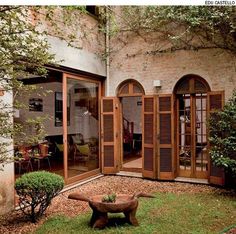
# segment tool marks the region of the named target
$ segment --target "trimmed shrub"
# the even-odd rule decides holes
[[[16,192],[19,197],[19,206],[21,210],[32,222],[36,222],[44,213],[49,205],[51,204],[51,200],[56,196],[57,196],[64,186],[64,181],[62,177],[53,173],[48,172],[44,171],[38,171],[36,172],[26,173],[16,180],[15,185]]]

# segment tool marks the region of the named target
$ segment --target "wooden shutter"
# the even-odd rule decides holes
[[[209,92],[207,98],[208,98],[207,103],[207,109],[208,117],[210,117],[212,113],[213,113],[222,109],[224,105],[224,91],[218,91],[216,92]],[[224,172],[222,168],[217,167],[214,165],[213,164],[209,156],[209,166],[210,164],[209,173],[209,182],[212,184],[220,185],[224,185]],[[208,149],[210,148],[209,141],[208,143]]]
[[[174,132],[173,129],[174,125],[173,106],[173,96],[170,94],[164,94],[158,96],[157,105],[157,127],[158,139],[157,143],[158,165],[158,179],[167,180],[174,179],[174,146],[173,142],[174,136],[173,137]]]
[[[142,101],[142,126],[143,130],[142,133],[142,153],[143,157],[142,164],[142,171],[143,177],[155,179],[153,178],[156,178],[156,142],[155,138],[156,134],[156,98],[153,96],[143,96]]]
[[[104,97],[102,98],[101,109],[101,150],[102,168],[102,172],[105,174],[112,174],[117,172],[119,163],[119,159],[118,154],[119,156],[119,146],[118,141],[119,137],[118,124],[118,103],[117,98],[113,97]]]

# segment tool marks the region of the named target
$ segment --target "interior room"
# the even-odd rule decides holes
[[[121,99],[123,114],[123,122],[122,120],[123,126],[123,168],[129,169],[134,168],[142,169],[142,165],[142,123],[141,119],[142,103],[142,98],[140,97],[124,97]]]
[[[52,72],[48,79],[42,78],[24,80],[24,85],[35,85],[37,92],[31,92],[27,95],[18,95],[17,98],[20,102],[25,103],[25,106],[16,111],[14,122],[22,125],[24,129],[22,133],[15,137],[15,156],[19,159],[15,163],[15,174],[16,178],[26,172],[38,170],[44,170],[51,171],[60,175],[64,176],[66,171],[68,178],[76,176],[95,169],[99,168],[99,149],[98,128],[99,124],[98,115],[98,97],[99,87],[98,83],[71,78],[67,77],[67,93],[66,98],[67,114],[63,114],[63,100],[62,77],[62,73],[56,72]],[[65,169],[63,135],[65,131],[67,134],[67,167]],[[63,130],[63,116],[66,116],[67,122],[67,126]],[[41,137],[34,139],[36,131],[41,131]],[[38,118],[39,122],[36,121]]]

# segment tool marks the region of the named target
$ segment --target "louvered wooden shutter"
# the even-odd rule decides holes
[[[119,156],[118,158],[119,152],[119,143],[118,145],[119,134],[120,134],[117,128],[118,126],[118,103],[117,98],[111,97],[103,97],[102,99],[101,110],[101,144],[102,172],[105,174],[112,174],[117,172],[119,163]]]
[[[169,180],[174,178],[174,154],[173,133],[174,135],[173,126],[173,116],[173,96],[170,94],[164,94],[158,96],[157,107],[157,125],[158,139],[157,143],[158,165],[158,178],[161,179],[166,180],[164,179]]]
[[[212,113],[213,113],[222,109],[224,105],[224,91],[218,91],[216,92],[209,92],[208,95],[208,100],[207,105],[208,103],[207,109],[208,113],[208,117],[210,117]],[[209,158],[210,169],[209,172],[209,182],[212,184],[220,185],[224,185],[224,173],[223,169],[215,166]],[[210,148],[209,141],[208,143],[208,148]]]
[[[154,96],[143,96],[142,101],[142,126],[143,130],[142,139],[142,148],[143,162],[142,171],[143,177],[150,178],[156,178],[156,138],[155,140],[156,132],[156,100]]]

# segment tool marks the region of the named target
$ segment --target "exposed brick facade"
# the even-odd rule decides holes
[[[176,83],[182,76],[189,74],[195,74],[200,76],[207,81],[212,91],[221,90],[225,90],[226,99],[228,99],[232,93],[233,89],[236,88],[236,58],[229,54],[220,50],[212,49],[193,51],[179,51],[171,53],[161,54],[151,54],[149,53],[151,46],[141,38],[137,36],[131,39],[129,38],[126,45],[117,49],[117,44],[116,42],[117,38],[111,41],[111,48],[116,47],[116,52],[111,54],[110,73],[110,96],[115,96],[118,85],[123,81],[127,79],[134,79],[138,81],[143,85],[146,94],[168,93],[172,93]],[[161,80],[161,89],[157,89],[153,87],[153,80]]]

